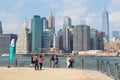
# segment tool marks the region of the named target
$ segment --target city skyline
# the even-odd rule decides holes
[[[13,0],[5,0],[0,3],[0,21],[2,22],[3,32],[4,33],[19,33],[23,25],[24,20],[26,17],[29,21],[29,28],[31,21],[30,23],[31,18],[35,15],[39,15],[42,17],[47,17],[48,20],[48,15],[51,10],[52,12],[55,17],[55,25],[56,31],[57,31],[63,27],[63,18],[64,16],[68,16],[71,17],[72,21],[72,25],[79,25],[81,20],[85,21],[87,25],[88,25],[101,31],[102,29],[102,22],[101,24],[102,18],[102,13],[104,9],[106,3],[106,6],[107,10],[110,14],[110,32],[112,32],[112,30],[118,30],[120,25],[119,20],[120,22],[120,16],[119,18],[120,10],[119,12],[120,6],[117,0],[102,0],[98,1],[94,0],[75,0],[77,1],[69,0],[58,0],[60,1],[54,0],[34,0],[35,1],[29,0],[23,0],[19,1]],[[12,4],[17,3],[14,5]]]

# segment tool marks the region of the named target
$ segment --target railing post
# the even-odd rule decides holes
[[[98,72],[100,69],[100,63],[98,59],[96,61],[96,68]]]
[[[101,72],[103,72],[103,61],[101,61]]]
[[[82,59],[82,69],[84,69],[84,59]]]
[[[118,63],[115,63],[115,73],[114,74],[115,80],[118,80]]]
[[[111,74],[110,73],[110,65],[108,60],[107,62],[107,75]]]
[[[15,58],[15,67],[17,67],[17,58]]]

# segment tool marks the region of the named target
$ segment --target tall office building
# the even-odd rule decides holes
[[[49,29],[51,33],[50,40],[50,47],[53,48],[53,44],[56,43],[54,41],[55,29],[55,18],[52,13],[51,11],[48,16],[48,29]]]
[[[25,19],[24,24],[24,26],[21,30],[18,36],[18,38],[16,44],[16,54],[25,54],[29,53],[30,49],[29,51],[29,45],[30,47],[29,42],[30,38],[29,40],[29,34],[28,21],[29,20]]]
[[[71,18],[67,16],[65,16],[63,20],[63,29],[68,29],[71,25]]]
[[[43,31],[47,31],[45,30],[48,29],[48,19],[47,21],[46,17],[42,17],[43,27]]]
[[[42,20],[39,15],[35,15],[31,20],[31,26],[32,40],[32,52],[36,52],[40,49],[42,48],[42,39],[43,29],[43,25]]]
[[[46,49],[50,49],[50,37],[51,33],[49,29],[45,29],[45,31],[43,33],[43,48]]]
[[[90,49],[90,27],[86,25],[77,25],[77,26],[73,28],[73,50],[76,51],[86,51]]]
[[[51,11],[48,16],[48,28],[52,28],[55,27],[55,19]]]
[[[119,33],[119,31],[113,31],[112,34],[112,38],[120,38]]]
[[[66,52],[65,43],[65,30],[61,29],[57,32],[58,38],[58,45],[59,49],[65,52]]]
[[[109,42],[110,41],[109,36],[109,14],[107,10],[106,12],[106,8],[103,12],[102,17],[102,25],[103,29],[102,27],[103,31],[104,35],[103,33],[104,36],[103,36],[106,41]]]
[[[4,33],[3,32],[2,27],[2,22],[0,20],[0,34]]]
[[[98,32],[98,44],[99,42],[98,47],[99,50],[104,50],[104,46],[103,37],[103,32]]]
[[[90,29],[90,50],[98,50],[98,31],[95,29]]]
[[[63,30],[65,33],[65,37],[64,41],[65,39],[65,44],[63,44],[65,48],[65,52],[70,52],[70,33],[69,29],[71,25],[71,18],[67,16],[66,15],[63,19]]]

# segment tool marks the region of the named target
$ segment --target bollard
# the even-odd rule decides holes
[[[100,69],[100,63],[98,59],[96,61],[96,68],[98,72]]]
[[[84,60],[82,58],[82,69],[84,69]]]
[[[103,61],[101,61],[101,72],[103,72]]]
[[[17,67],[17,58],[15,58],[15,67]]]
[[[111,74],[110,73],[110,65],[108,60],[107,63],[107,68],[106,72],[107,70],[107,75]]]
[[[115,70],[114,68],[115,72],[114,74],[115,80],[119,80],[118,77],[118,63],[115,63]]]

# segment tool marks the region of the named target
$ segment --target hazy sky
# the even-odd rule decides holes
[[[110,23],[110,31],[115,30],[119,30],[120,28],[120,7],[119,0],[2,0],[0,3],[0,21],[2,21],[3,29],[4,33],[17,33],[17,35],[23,26],[24,19],[26,18],[29,20],[29,24],[30,26],[31,17],[32,19],[33,15],[39,15],[42,17],[48,17],[49,12],[52,11],[52,12],[55,17],[56,30],[60,30],[58,29],[62,28],[63,22],[63,16],[67,16],[71,17],[72,21],[72,25],[76,25],[80,24],[80,21],[86,21],[86,24],[91,26],[91,28],[95,28],[99,30],[100,32],[102,29],[102,13],[104,9],[106,3],[106,7],[109,13]]]

